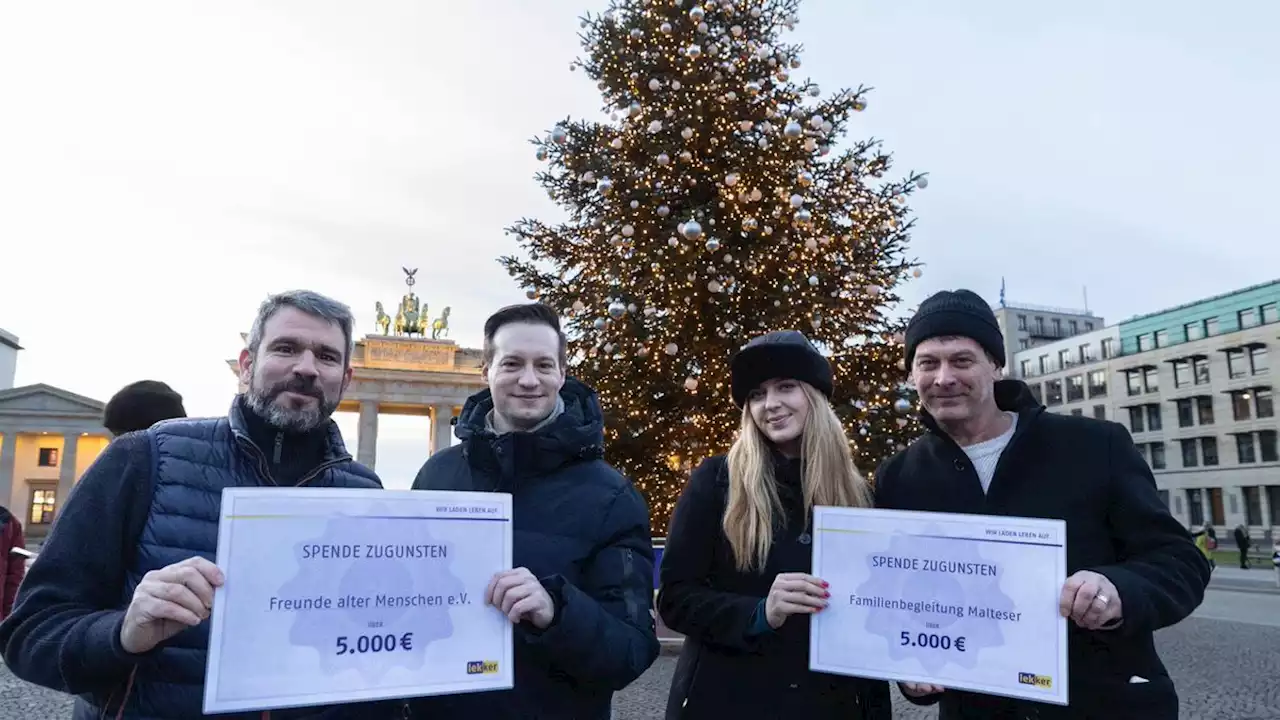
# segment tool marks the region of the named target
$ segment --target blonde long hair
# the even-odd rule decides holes
[[[736,568],[743,572],[763,568],[773,542],[775,521],[783,514],[775,478],[771,444],[754,422],[749,403],[744,405],[739,432],[727,456],[729,480],[728,500],[722,523],[723,528],[734,555]],[[806,519],[814,505],[853,507],[868,507],[873,503],[868,485],[854,464],[849,441],[839,420],[825,396],[806,383],[800,382],[801,387],[810,405],[801,438],[801,477]]]

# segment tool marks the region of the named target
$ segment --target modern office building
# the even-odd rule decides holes
[[[1280,343],[1280,284],[1278,280],[1134,318],[1062,339],[1018,350],[1011,355],[1008,374],[1025,380],[1050,411],[1112,419],[1126,426],[1151,467],[1161,495],[1175,515],[1191,528],[1211,523],[1221,533],[1243,523],[1253,535],[1270,544],[1273,529],[1280,529],[1280,460],[1272,385],[1278,377],[1268,360],[1268,349]]]

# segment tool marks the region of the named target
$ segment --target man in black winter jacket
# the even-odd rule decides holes
[[[490,387],[467,400],[454,432],[462,443],[434,454],[419,471],[413,489],[502,492],[513,494],[514,569],[495,575],[484,598],[515,624],[514,690],[422,698],[413,702],[414,716],[438,720],[608,720],[613,692],[626,687],[652,664],[659,652],[652,609],[654,555],[646,503],[631,483],[603,460],[603,417],[595,391],[566,375],[566,344],[555,312],[537,303],[504,308],[486,320],[483,372]]]
[[[999,379],[1005,362],[1003,337],[990,306],[973,292],[943,291],[924,301],[906,330],[906,360],[923,407],[922,418],[929,432],[883,464],[876,473],[877,506],[892,509],[1065,519],[1068,576],[1061,591],[1060,610],[1068,619],[1069,706],[1063,707],[912,684],[899,686],[915,704],[940,704],[939,720],[984,719],[1172,720],[1178,717],[1178,694],[1153,644],[1153,632],[1183,620],[1201,603],[1209,578],[1209,567],[1186,531],[1159,499],[1152,473],[1123,426],[1113,422],[1047,413],[1022,382]]]

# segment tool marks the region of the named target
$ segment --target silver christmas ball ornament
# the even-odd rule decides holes
[[[620,319],[626,314],[627,310],[626,306],[620,301],[615,300],[608,305],[608,314],[614,319]]]
[[[681,229],[681,232],[687,240],[695,240],[702,236],[703,230],[700,224],[695,220],[690,220],[685,223]]]

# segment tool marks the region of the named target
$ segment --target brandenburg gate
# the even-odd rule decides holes
[[[356,340],[352,359],[353,377],[338,410],[359,413],[357,461],[371,468],[375,468],[378,415],[385,414],[426,416],[431,418],[430,454],[449,447],[452,440],[452,420],[459,414],[466,398],[487,386],[481,375],[482,350],[463,348],[447,338],[450,308],[446,306],[435,320],[429,321],[428,309],[412,291],[416,269],[404,269],[409,292],[403,296],[394,318],[385,313],[381,302],[377,302],[375,326],[382,332]],[[227,361],[233,372],[237,372],[237,360]]]

